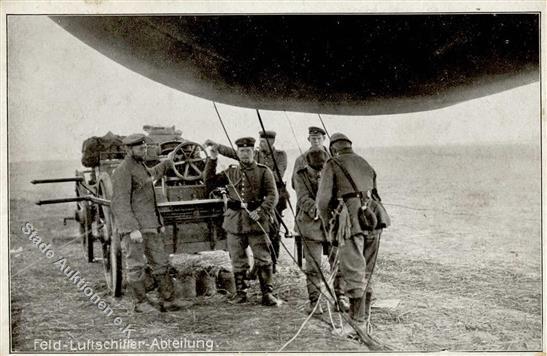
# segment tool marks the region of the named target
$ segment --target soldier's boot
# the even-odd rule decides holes
[[[316,276],[312,273],[307,273],[307,288],[309,300],[309,305],[305,312],[310,315],[312,312],[316,315],[321,315],[323,312],[322,308],[320,304],[319,304],[316,309],[315,306],[319,301],[320,292],[317,285],[317,280],[320,278],[315,278]]]
[[[272,239],[271,237],[272,251],[270,252],[272,260],[272,272],[275,274],[277,271],[277,265],[279,257],[280,249],[280,239],[279,232],[277,229],[276,234]]]
[[[168,273],[164,273],[159,279],[159,287],[158,291],[160,296],[162,311],[175,311],[187,308],[193,304],[188,301],[184,301],[176,298],[175,291],[172,278]]]
[[[363,332],[368,333],[368,328],[367,323],[365,319],[364,314],[365,297],[360,298],[350,298],[349,316],[353,323],[363,331]],[[355,330],[349,323],[345,323],[342,329],[341,334],[344,336],[348,336],[356,334]]]
[[[272,266],[260,266],[258,275],[262,294],[262,305],[269,306],[277,306],[282,303],[273,295],[273,275]]]
[[[344,281],[340,271],[338,271],[335,277],[333,285],[337,301],[336,309],[340,312],[349,312],[350,307],[350,303],[349,298],[345,295],[344,291],[345,287],[345,281]]]
[[[133,298],[134,306],[133,310],[138,313],[156,313],[160,311],[154,307],[149,301],[146,296],[146,291],[144,281],[135,281],[133,282],[129,282],[128,285],[133,294]]]
[[[364,321],[364,325],[367,329],[365,330],[368,334],[372,334],[372,325],[370,321],[371,317],[371,308],[373,299],[373,295],[372,291],[367,291],[365,294],[364,301],[362,307],[362,320]]]
[[[239,304],[248,302],[247,301],[247,284],[246,282],[247,274],[244,270],[244,272],[238,272],[234,273],[235,284],[236,288],[236,294],[234,298],[234,302]]]

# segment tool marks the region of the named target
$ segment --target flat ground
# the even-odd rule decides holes
[[[393,149],[375,149],[362,152],[377,170],[380,191],[393,220],[393,226],[383,233],[375,281],[378,301],[398,299],[400,304],[394,309],[374,309],[373,321],[375,337],[388,343],[397,351],[508,351],[539,351],[542,347],[541,301],[540,170],[539,150],[526,146],[483,146],[471,147]],[[21,231],[21,225],[30,221],[43,238],[51,244],[56,256],[63,256],[113,308],[115,314],[133,326],[132,339],[153,342],[154,338],[200,340],[205,344],[170,349],[180,351],[204,350],[233,351],[276,351],[294,335],[306,317],[304,311],[306,300],[304,276],[286,254],[282,254],[280,270],[275,277],[276,290],[285,302],[279,309],[260,306],[257,285],[250,303],[243,306],[230,304],[223,295],[195,298],[195,306],[185,311],[152,315],[138,315],[131,312],[127,298],[115,299],[108,295],[100,263],[87,264],[83,259],[75,225],[72,221],[63,227],[62,218],[72,214],[73,204],[37,207],[32,201],[57,195],[68,196],[73,192],[70,184],[57,187],[34,187],[27,183],[34,177],[70,175],[77,166],[75,162],[54,162],[29,165],[12,163],[10,175],[10,240],[12,349],[19,351],[35,351],[36,339],[82,342],[125,338],[118,328],[79,292],[44,255],[35,249]],[[286,351],[367,351],[366,346],[332,333],[330,323],[312,318],[296,339],[287,346]],[[200,256],[176,256],[185,259],[208,259],[227,265],[227,253],[217,252]],[[163,349],[142,346],[140,351],[158,351]],[[291,252],[293,240],[285,240]],[[288,211],[286,221],[291,224],[291,215]]]

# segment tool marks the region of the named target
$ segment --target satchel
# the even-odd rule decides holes
[[[387,228],[391,223],[389,216],[386,211],[381,202],[370,197],[368,191],[366,196],[367,200],[363,203],[363,195],[361,191],[359,191],[351,176],[345,167],[335,158],[331,159],[338,165],[350,183],[355,192],[353,195],[360,198],[362,204],[358,213],[358,219],[361,229],[365,231],[371,231],[377,229]]]

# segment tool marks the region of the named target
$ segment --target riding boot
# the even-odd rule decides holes
[[[134,311],[140,313],[144,313],[159,312],[149,301],[146,296],[146,291],[144,281],[140,281],[136,281],[130,282],[129,281],[128,286],[132,292],[133,296],[134,307]]]
[[[242,272],[238,272],[234,273],[235,284],[236,288],[236,295],[234,299],[235,303],[243,303],[247,302],[247,289],[248,287],[246,283],[246,277],[247,273],[244,271]]]
[[[367,291],[365,294],[364,300],[363,313],[363,319],[368,323],[370,323],[371,311],[372,302],[373,298],[373,294],[372,291]]]
[[[315,306],[318,302],[320,294],[320,290],[317,286],[321,283],[320,279],[315,272],[307,272],[306,275],[307,285],[307,289],[309,301],[309,306],[305,313],[309,314],[315,309],[314,315],[318,315],[323,313],[323,311],[320,304],[316,309]]]
[[[273,294],[273,282],[272,284],[273,275],[272,266],[259,266],[259,278],[260,286],[262,294],[262,304],[266,306],[276,306],[280,304],[277,298]]]
[[[360,298],[350,298],[349,316],[352,321],[356,326],[360,328],[365,332],[367,331],[363,314],[364,310],[364,297]],[[341,332],[342,335],[347,336],[351,335],[356,333],[353,327],[347,323],[345,323],[343,328]]]

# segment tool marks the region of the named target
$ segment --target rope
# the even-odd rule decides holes
[[[322,115],[318,113],[318,116],[321,123],[327,135],[327,136],[329,139],[330,141],[330,136],[326,127],[321,116]]]
[[[283,111],[290,128],[293,136],[298,147],[299,151],[302,156],[303,152],[300,145],[299,144],[297,137],[292,124],[290,120],[288,115],[287,115],[286,111]]]
[[[255,221],[262,231],[266,239],[267,244],[269,249],[274,255],[277,260],[277,255],[275,254],[275,250],[271,241],[268,234],[265,229],[259,221]],[[235,149],[230,138],[219,112],[214,101],[213,100],[214,107],[220,122],[222,126],[232,149],[235,151]],[[237,196],[239,201],[243,201],[241,196],[237,190],[236,186],[233,183],[228,174],[225,173],[225,175]],[[244,170],[241,170],[245,176],[250,185],[251,182]],[[250,211],[248,210],[247,206],[243,206],[246,213],[250,215]],[[238,157],[238,163],[240,161]]]
[[[382,345],[360,329],[360,327],[352,320],[347,316],[343,313],[340,314],[343,318],[356,332],[358,337],[368,346],[372,349],[389,349],[388,345]],[[323,273],[322,273],[320,264],[313,257],[312,260],[318,269],[322,280],[328,292],[333,299],[334,300],[333,304],[337,305],[338,309],[342,311],[342,309],[334,293],[330,287]],[[268,141],[268,146],[274,162],[274,167],[278,170],[278,168],[272,148]],[[261,117],[257,108],[258,119],[263,131],[266,131]],[[288,204],[294,217],[296,217],[295,212],[289,199]],[[281,240],[280,241],[291,258],[296,262],[295,260]],[[307,247],[306,239],[303,238],[302,241]],[[320,116],[321,121],[324,126],[324,124]],[[280,175],[279,170],[277,174]],[[320,291],[321,295],[324,294]],[[326,126],[325,129],[326,132]],[[295,221],[297,223],[295,218]]]
[[[347,315],[341,313],[342,318],[355,330],[359,338],[368,346],[372,349],[383,349],[380,345],[367,334],[362,331]],[[314,258],[311,259],[319,269],[319,273],[327,291],[333,299],[339,310],[342,310],[335,295],[321,270],[321,267]],[[280,238],[280,243],[301,271],[305,273],[300,267],[295,259],[281,239]],[[259,226],[264,233],[268,242],[271,246],[271,242],[268,235],[265,231],[261,224],[257,222]],[[217,115],[223,127],[228,138],[229,136],[226,130],[221,117],[217,109]],[[271,145],[268,143],[274,162],[275,167],[277,168],[277,166]],[[328,296],[325,295],[319,287],[320,295],[324,296],[332,303]],[[261,118],[259,114],[259,120],[263,130],[266,131]],[[288,203],[294,217],[294,210],[289,199]],[[307,247],[306,239],[302,239],[304,243]],[[239,198],[239,194],[235,188],[234,190]],[[245,211],[250,214],[250,213],[245,206]],[[230,178],[226,175],[226,176],[230,182]],[[231,182],[231,185],[235,187]]]
[[[327,300],[333,304],[337,303],[336,297],[332,291],[329,287],[325,277],[321,270],[320,264],[312,257],[313,262],[315,263],[319,270],[321,278],[334,302],[334,303],[326,296]],[[294,257],[289,251],[285,244],[283,242],[280,238],[280,243],[297,266],[301,272],[306,273],[298,264],[298,263]],[[217,110],[217,115],[220,121],[225,133],[227,137],[230,142],[229,135],[226,129],[221,116]],[[265,235],[270,248],[272,248],[271,241],[268,235],[265,231],[261,224],[257,222],[259,226]],[[234,186],[234,190],[241,201],[241,198],[235,187],[228,176],[226,175],[231,185]],[[287,201],[294,217],[294,211],[290,200]],[[313,285],[323,294],[320,287],[315,284]],[[262,122],[259,116],[263,130],[266,131]],[[275,157],[273,154],[273,150],[271,153],[275,163]],[[249,215],[250,213],[245,206],[245,210]],[[305,241],[303,238],[304,244],[308,246]],[[270,149],[271,149],[271,145],[268,145]],[[232,149],[235,148],[231,145]],[[275,166],[277,167],[277,163]]]

